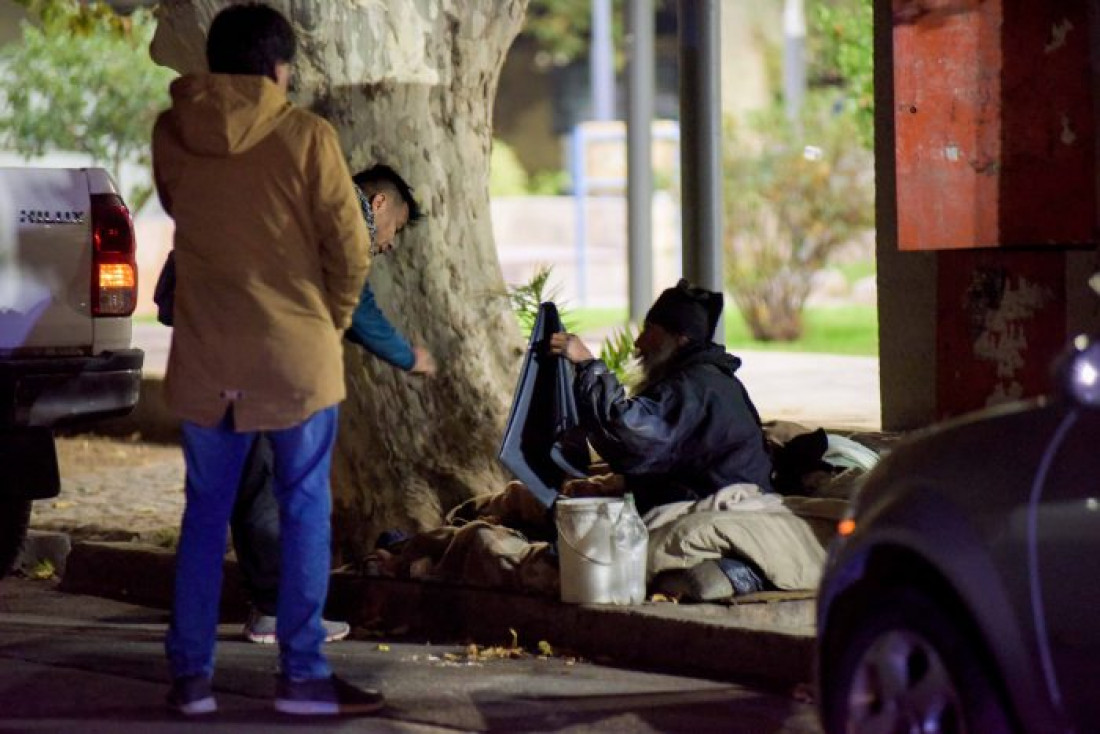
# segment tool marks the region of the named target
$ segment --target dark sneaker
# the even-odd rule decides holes
[[[216,700],[213,695],[209,679],[201,675],[180,677],[175,679],[167,697],[167,705],[173,710],[186,715],[199,715],[212,713],[217,710]]]
[[[333,675],[329,678],[295,681],[282,676],[277,678],[276,697],[274,703],[275,710],[285,713],[299,715],[361,715],[376,712],[384,706],[384,698],[378,691],[358,688]]]
[[[253,607],[243,628],[243,634],[245,638],[254,643],[263,644],[275,644],[277,640],[276,630],[277,624],[277,617],[270,615],[266,615],[257,609]],[[322,625],[326,635],[325,642],[333,642],[345,639],[350,634],[350,627],[347,623],[322,619]]]

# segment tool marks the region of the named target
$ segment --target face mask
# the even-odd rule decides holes
[[[370,240],[370,256],[375,257],[383,253],[379,250],[377,243],[377,234],[373,209],[367,197],[359,187],[355,185],[355,190],[368,228]]]

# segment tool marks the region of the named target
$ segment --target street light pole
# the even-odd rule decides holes
[[[631,323],[641,323],[653,297],[652,211],[653,191],[652,154],[652,125],[654,102],[654,15],[653,0],[632,0],[626,4],[628,64],[627,152],[628,164],[627,190],[628,200],[628,260],[629,318]]]
[[[783,70],[785,110],[788,118],[795,126],[796,130],[801,130],[800,116],[806,90],[805,43],[807,34],[803,0],[785,0],[783,19],[784,43],[784,66]]]
[[[694,284],[716,291],[722,292],[722,252],[723,230],[721,155],[720,40],[720,0],[679,0],[680,91],[683,260],[683,275]],[[723,326],[719,324],[715,339],[723,341]]]
[[[591,47],[590,70],[592,89],[592,118],[596,120],[612,120],[615,116],[612,14],[612,0],[592,0]]]

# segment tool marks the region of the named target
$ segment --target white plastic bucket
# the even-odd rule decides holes
[[[555,518],[558,534],[561,600],[570,603],[616,603],[618,594],[618,578],[613,547],[614,524],[623,508],[623,500],[618,498],[559,498],[555,504]],[[601,517],[600,506],[607,506],[607,519]]]

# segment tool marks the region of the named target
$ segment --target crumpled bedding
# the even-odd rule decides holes
[[[763,494],[755,484],[735,484],[699,501],[675,503],[654,508],[644,519],[650,532],[647,567],[648,580],[667,571],[684,571],[706,561],[732,557],[750,561],[776,589],[787,592],[816,589],[826,557],[826,550],[844,511],[855,479],[865,471],[863,467],[852,467],[838,474],[825,463],[825,471],[812,462],[809,471],[799,471],[799,486],[805,494]],[[512,481],[503,491],[474,497],[448,512],[448,525],[416,535],[397,549],[376,552],[373,565],[384,575],[436,579],[478,586],[557,596],[559,592],[558,560],[552,544],[557,535],[552,516],[521,482]],[[623,492],[620,476],[607,473],[565,483],[563,493],[570,496],[614,496]],[[790,433],[798,437],[801,427],[790,423]]]
[[[501,525],[483,521],[474,521],[461,526],[445,526],[416,534],[395,554],[376,552],[380,573],[385,576],[439,580],[479,587],[529,592],[554,596],[559,592],[559,576],[557,559],[549,542],[531,542],[521,533]]]
[[[649,580],[661,572],[689,569],[704,561],[737,556],[752,561],[776,588],[784,591],[816,589],[824,562],[826,549],[847,503],[843,500],[795,497],[761,493],[755,485],[732,485],[703,500],[670,504],[654,509],[644,518],[650,531],[647,566]],[[559,589],[558,561],[550,542],[534,539],[538,532],[551,539],[554,530],[545,510],[519,483],[510,483],[504,492],[473,498],[448,514],[451,524],[412,536],[395,554],[380,553],[381,572],[390,576],[435,579],[483,587],[557,596]],[[532,532],[521,532],[516,526],[538,529]]]
[[[762,493],[753,485],[738,484],[730,486],[703,500],[662,506],[648,513],[645,519],[650,530],[647,574],[650,579],[664,571],[688,569],[704,561],[728,557],[740,557],[752,561],[779,590],[801,590],[817,588],[825,559],[827,547],[847,504],[844,500],[771,495]]]
[[[377,551],[367,564],[386,576],[440,580],[480,587],[502,589],[557,596],[559,591],[559,575],[556,555],[550,542],[534,538],[553,536],[553,527],[549,523],[545,508],[520,482],[510,482],[504,491],[472,498],[448,513],[448,525],[418,533],[391,551]]]

